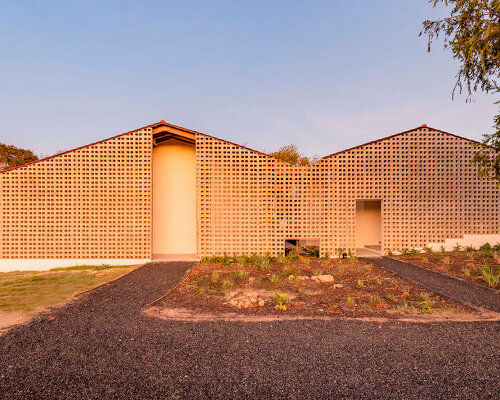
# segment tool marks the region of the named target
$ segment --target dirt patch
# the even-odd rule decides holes
[[[258,258],[254,260],[238,257],[217,262],[201,263],[192,269],[178,286],[157,302],[151,312],[157,316],[185,320],[211,320],[216,316],[223,319],[276,320],[284,317],[293,319],[338,317],[347,318],[379,318],[398,319],[423,315],[455,315],[461,318],[483,318],[478,311],[459,303],[426,290],[419,286],[371,264],[353,258],[346,260],[320,260],[316,258],[284,259],[270,259],[267,263]]]
[[[500,289],[500,262],[500,252],[488,251],[464,251],[442,252],[429,252],[418,254],[412,254],[400,255],[396,257],[402,260],[439,272],[457,277],[484,286],[494,289]]]
[[[28,312],[14,311],[4,311],[0,310],[0,333],[13,326],[19,324],[27,322],[28,320],[32,318],[32,314]]]

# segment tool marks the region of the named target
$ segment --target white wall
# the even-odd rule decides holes
[[[196,257],[196,151],[194,145],[186,144],[176,140],[170,140],[153,149],[153,259],[183,259]]]

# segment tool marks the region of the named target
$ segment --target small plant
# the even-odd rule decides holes
[[[467,277],[470,277],[471,273],[472,272],[468,269],[470,268],[464,267],[462,270],[462,274]]]
[[[357,281],[356,287],[357,286],[359,288],[364,288],[365,286],[364,282],[362,282],[364,281],[360,279],[358,280]]]
[[[356,305],[356,302],[354,298],[350,296],[348,296],[346,301],[348,306],[351,306],[352,307]]]
[[[221,285],[224,290],[230,290],[234,287],[234,283],[230,280],[223,280],[221,284]]]
[[[289,259],[283,254],[281,253],[277,256],[276,261],[279,265],[284,266],[288,265],[289,261]]]
[[[442,262],[447,265],[451,264],[452,262],[451,257],[449,256],[445,256],[442,258]]]
[[[290,275],[297,276],[301,273],[296,269],[297,268],[292,267],[285,267],[283,271],[282,276],[284,278],[288,278]]]
[[[274,286],[278,286],[281,282],[281,277],[275,274],[271,274],[268,279],[269,279],[270,283]]]
[[[445,258],[444,254],[440,252],[434,254],[434,257],[437,262],[444,262],[444,258]]]
[[[440,248],[440,253],[442,253],[444,255],[446,252],[445,246],[441,245]]]
[[[389,257],[394,257],[394,253],[388,248],[384,249],[386,250],[386,255]]]
[[[457,244],[453,247],[453,252],[458,253],[462,251],[463,247],[458,243],[455,243]]]
[[[336,248],[335,250],[339,259],[343,258],[343,254],[345,253],[345,249],[343,248]]]
[[[423,292],[420,295],[422,299],[422,301],[420,303],[421,309],[426,312],[433,312],[434,310],[435,299],[434,301],[427,293]]]
[[[261,271],[266,272],[268,272],[270,268],[270,264],[271,260],[270,257],[266,256],[259,256],[255,258],[255,262]]]
[[[409,255],[410,251],[408,248],[405,248],[401,249],[401,253],[404,257],[405,256]]]
[[[306,255],[317,258],[319,258],[320,252],[319,247],[314,245],[310,245],[312,246],[306,246],[302,247],[302,249]]]
[[[224,256],[223,256],[221,261],[223,266],[228,267],[231,265],[231,261],[232,261],[231,257],[227,256],[226,252],[225,254],[224,252]]]
[[[29,278],[29,281],[32,282],[38,282],[43,280],[43,278],[39,276],[31,276],[33,277]]]
[[[396,303],[398,302],[397,298],[394,294],[390,293],[386,295],[386,298],[391,301]]]
[[[499,251],[495,251],[493,254],[493,257],[496,263],[499,264],[500,264],[500,253]]]
[[[495,288],[499,286],[500,280],[500,273],[497,271],[493,271],[493,269],[488,265],[484,265],[479,268],[480,275],[481,273],[481,278],[486,282],[488,286]]]
[[[218,282],[220,277],[218,272],[217,271],[213,271],[210,276],[210,281],[214,283]]]
[[[242,280],[247,280],[249,276],[248,272],[242,269],[239,269],[233,272],[233,276],[235,279]]]
[[[492,251],[493,249],[493,248],[490,243],[486,243],[481,246],[480,246],[479,250],[482,251]]]
[[[310,265],[310,261],[312,260],[308,259],[310,258],[304,257],[301,259],[302,263],[306,266],[309,266]]]
[[[319,260],[328,261],[330,260],[330,256],[328,252],[325,252],[323,257],[319,258],[321,259]]]
[[[351,250],[350,248],[348,251],[348,253],[349,261],[354,264],[357,263],[357,257],[353,255],[352,251]]]
[[[337,273],[340,275],[343,275],[345,273],[345,269],[344,265],[338,265],[337,269]]]
[[[408,289],[404,289],[402,294],[403,295],[401,296],[406,298],[410,297],[410,291]]]
[[[423,256],[421,260],[423,263],[428,263],[429,261],[428,257],[427,256]]]
[[[289,298],[286,294],[281,295],[277,293],[275,293],[276,301],[277,299],[278,304],[276,304],[275,309],[277,309],[285,311],[287,310],[286,303],[288,302]]]
[[[373,295],[369,297],[369,303],[374,306],[380,304],[381,300],[381,298],[380,297],[376,295]]]
[[[235,258],[237,265],[239,268],[243,268],[246,264],[248,262],[248,258],[244,255],[241,255]]]
[[[500,243],[496,243],[493,247],[493,251],[497,252],[500,251]]]
[[[287,260],[290,262],[294,261],[298,261],[300,258],[300,254],[298,251],[294,250],[291,250],[286,256]]]
[[[425,253],[432,254],[434,253],[433,249],[430,247],[424,247],[423,249]]]
[[[383,284],[383,280],[379,277],[377,277],[376,282],[377,285],[381,285]]]
[[[413,248],[409,250],[408,253],[411,256],[418,256],[420,255],[420,251],[416,249]]]

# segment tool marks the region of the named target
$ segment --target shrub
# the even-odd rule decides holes
[[[479,268],[479,271],[483,280],[488,284],[488,286],[495,288],[499,286],[500,278],[500,274],[497,269],[497,271],[493,271],[493,269],[488,265],[484,265]]]
[[[234,284],[231,280],[223,280],[221,285],[224,290],[231,290],[233,288]]]
[[[205,264],[215,264],[222,263],[223,258],[219,256],[209,256],[207,257],[203,257],[200,261],[200,263]]]
[[[324,273],[320,270],[315,270],[313,273],[314,276],[318,276],[323,274]]]
[[[266,256],[258,256],[256,257],[255,258],[255,262],[256,264],[262,272],[268,272],[270,268],[270,264],[271,260],[270,257]]]
[[[481,251],[491,251],[493,250],[492,246],[488,243],[486,243],[482,245],[479,249]]]
[[[290,251],[286,256],[286,257],[290,262],[294,261],[298,261],[300,258],[300,253],[298,251],[294,250],[292,251]]]
[[[318,246],[312,245],[310,246],[306,246],[302,247],[302,251],[303,250],[305,254],[312,257],[319,258],[320,253],[319,248]]]
[[[283,254],[281,253],[277,256],[276,261],[276,262],[282,266],[286,266],[289,262],[289,259]]]
[[[233,276],[235,279],[242,280],[247,280],[249,275],[247,271],[240,269],[237,270],[233,272]]]
[[[222,265],[227,267],[231,265],[232,260],[231,257],[227,256],[227,255],[225,252],[224,255],[222,259]]]
[[[274,286],[278,286],[281,282],[281,277],[275,274],[271,274],[269,277],[269,279],[270,283]]]
[[[423,248],[424,252],[425,252],[429,254],[433,254],[434,251],[433,250],[431,247],[425,247]]]
[[[281,295],[277,293],[275,293],[276,301],[277,299],[278,304],[276,304],[275,308],[281,310],[286,311],[287,308],[285,304],[288,302],[289,298],[286,294]]]
[[[235,258],[237,264],[239,268],[243,268],[246,264],[248,262],[248,258],[244,255],[241,255]]]
[[[420,251],[416,249],[413,248],[408,251],[408,254],[412,256],[416,256],[420,255]]]
[[[348,306],[355,306],[356,304],[356,302],[354,298],[350,296],[348,296],[346,301]]]
[[[300,274],[300,272],[294,267],[285,267],[283,271],[282,276],[283,278],[287,278],[291,275],[296,276]]]
[[[357,281],[357,285],[355,285],[359,288],[364,288],[365,286],[364,282],[362,282],[364,281],[360,279],[358,280]]]
[[[370,304],[375,306],[379,304],[381,302],[381,298],[380,297],[376,295],[373,295],[369,297],[369,302]]]
[[[470,268],[464,267],[462,270],[463,275],[467,277],[469,277],[471,274],[470,270],[468,269]]]
[[[453,247],[453,251],[457,253],[462,251],[462,247],[459,243],[455,243],[457,244]]]

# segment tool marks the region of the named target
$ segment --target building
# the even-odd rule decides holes
[[[359,254],[373,254],[427,246],[491,243],[500,242],[500,189],[492,182],[479,179],[470,163],[475,151],[475,142],[425,125],[326,156],[309,166],[299,167],[280,162],[268,155],[218,138],[160,121],[151,125],[0,173],[0,270],[33,269],[88,263],[126,264],[143,262],[153,259],[193,259],[216,254],[279,254],[287,246],[308,243],[319,244],[321,254],[335,256],[341,248]]]

